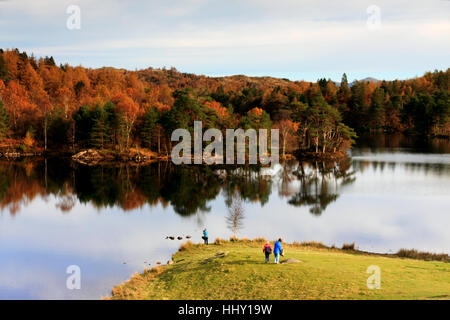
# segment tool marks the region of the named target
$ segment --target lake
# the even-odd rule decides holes
[[[165,264],[189,234],[195,242],[200,242],[203,228],[208,227],[211,243],[216,237],[229,238],[236,232],[238,237],[275,239],[281,237],[287,241],[318,241],[339,247],[343,244],[355,242],[359,249],[374,252],[392,253],[401,248],[450,253],[450,144],[448,140],[417,141],[397,135],[379,135],[360,139],[345,159],[338,162],[306,162],[290,161],[268,168],[256,167],[230,167],[176,166],[165,161],[145,166],[83,166],[66,159],[39,159],[0,163],[0,299],[98,299],[110,294],[112,287],[128,279],[131,275],[159,262]],[[67,268],[72,265],[79,266],[81,273],[81,289],[69,290],[66,285]],[[182,236],[183,240],[169,240],[167,236]],[[240,214],[229,209],[238,207]]]

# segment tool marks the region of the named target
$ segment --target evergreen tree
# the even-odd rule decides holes
[[[68,141],[68,134],[70,126],[70,121],[65,118],[62,110],[58,110],[51,115],[49,119],[49,125],[48,132],[49,144],[53,146],[61,146],[65,145]]]
[[[348,81],[346,73],[344,73],[341,80],[340,88],[343,90],[350,88],[348,86]]]
[[[95,118],[90,137],[90,142],[92,146],[101,149],[103,149],[107,143],[107,133],[108,129],[107,120],[107,114],[102,107],[98,107],[94,110]]]
[[[145,147],[151,148],[152,144],[152,139],[155,128],[159,119],[159,113],[157,109],[155,108],[149,108],[145,114],[144,113],[143,121],[143,125],[141,131],[141,136],[142,142]]]
[[[374,91],[371,98],[371,104],[369,110],[369,118],[370,128],[375,130],[381,128],[384,124],[384,108],[385,94],[383,89],[382,88],[378,88],[374,90]]]
[[[0,80],[2,80],[6,83],[5,84],[8,82],[9,78],[9,76],[5,61],[4,60],[2,52],[0,52]]]
[[[106,133],[107,143],[112,143],[110,144],[115,145],[117,140],[116,137],[119,124],[118,114],[117,113],[115,104],[109,101],[104,104],[103,108],[106,114],[106,118],[105,120],[108,130]]]
[[[9,133],[10,127],[9,121],[9,117],[6,109],[1,99],[0,102],[0,139],[3,139],[7,137]]]
[[[352,95],[349,104],[348,112],[345,118],[347,124],[351,127],[361,131],[367,130],[368,126],[367,116],[369,107],[366,101],[367,91],[367,83],[364,81],[359,81],[352,85],[351,90]]]
[[[79,144],[84,145],[89,144],[90,137],[90,133],[94,124],[93,118],[91,116],[91,111],[86,106],[82,106],[73,114],[73,118],[75,122],[75,127],[76,129],[75,134],[76,140]]]

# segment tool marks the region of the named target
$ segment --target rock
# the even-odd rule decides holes
[[[215,256],[216,257],[226,257],[224,256],[228,255],[228,251],[226,252],[225,252],[220,251],[216,253]]]
[[[220,251],[221,252],[217,252],[213,257],[207,258],[204,260],[204,263],[208,263],[214,260],[219,258],[223,258],[227,256],[228,254],[228,252],[224,252]]]
[[[295,263],[299,263],[302,261],[293,258],[289,258],[289,259],[281,261],[280,263],[283,264],[290,264]]]
[[[210,257],[212,258],[206,258],[203,262],[204,264],[205,262],[205,264],[210,262],[214,260],[215,257]]]
[[[80,152],[72,156],[72,159],[82,164],[95,164],[104,159],[104,157],[97,151],[92,149],[88,149]]]

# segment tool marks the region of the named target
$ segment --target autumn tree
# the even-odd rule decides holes
[[[16,136],[20,137],[24,136],[26,131],[33,121],[36,121],[36,112],[37,107],[31,103],[28,97],[28,93],[25,87],[20,84],[17,80],[11,80],[3,91],[3,101],[10,117],[12,128]]]
[[[256,129],[254,130],[263,129],[270,129],[272,125],[272,122],[270,118],[270,115],[260,108],[256,107],[249,111],[241,118],[240,125],[243,129]]]
[[[3,50],[1,50],[0,53],[0,80],[1,80],[6,83],[7,83],[9,79],[9,75],[5,60],[4,61],[3,54]]]
[[[131,71],[107,67],[96,69],[85,68],[81,66],[57,65],[52,57],[35,58],[17,49],[0,50],[0,94],[9,119],[11,138],[23,139],[30,127],[35,127],[34,144],[54,148],[71,144],[73,150],[77,147],[102,146],[107,148],[119,145],[121,152],[127,149],[136,141],[150,148],[155,135],[158,146],[165,145],[167,154],[170,147],[170,133],[177,128],[192,130],[194,120],[201,120],[205,128],[240,128],[269,129],[273,126],[280,129],[286,152],[293,146],[304,151],[330,152],[344,148],[352,140],[350,127],[359,132],[374,130],[445,136],[450,136],[449,105],[450,69],[430,72],[414,79],[387,81],[355,81],[350,84],[345,73],[339,86],[329,79],[320,79],[316,82],[296,81],[266,77],[254,77],[238,76],[222,78],[214,78],[178,72],[175,68]],[[96,110],[99,105],[106,115],[98,121]],[[297,139],[289,139],[297,126]]]
[[[122,93],[120,93],[112,98],[112,102],[116,105],[116,110],[118,114],[120,123],[120,144],[122,151],[128,149],[130,145],[130,139],[131,135],[134,125],[139,113],[139,105],[128,96]]]
[[[281,146],[282,146],[282,156],[285,157],[287,146],[297,146],[297,132],[299,128],[299,123],[297,123],[289,119],[283,119],[275,123],[274,128],[279,129]]]

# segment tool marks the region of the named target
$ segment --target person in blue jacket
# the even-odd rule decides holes
[[[275,242],[273,253],[274,253],[274,259],[275,257],[274,263],[278,264],[279,262],[280,253],[281,255],[283,250],[281,243],[282,243],[282,239],[280,237],[277,242]]]
[[[203,231],[203,235],[202,239],[204,240],[204,244],[208,245],[208,230],[205,228]]]

